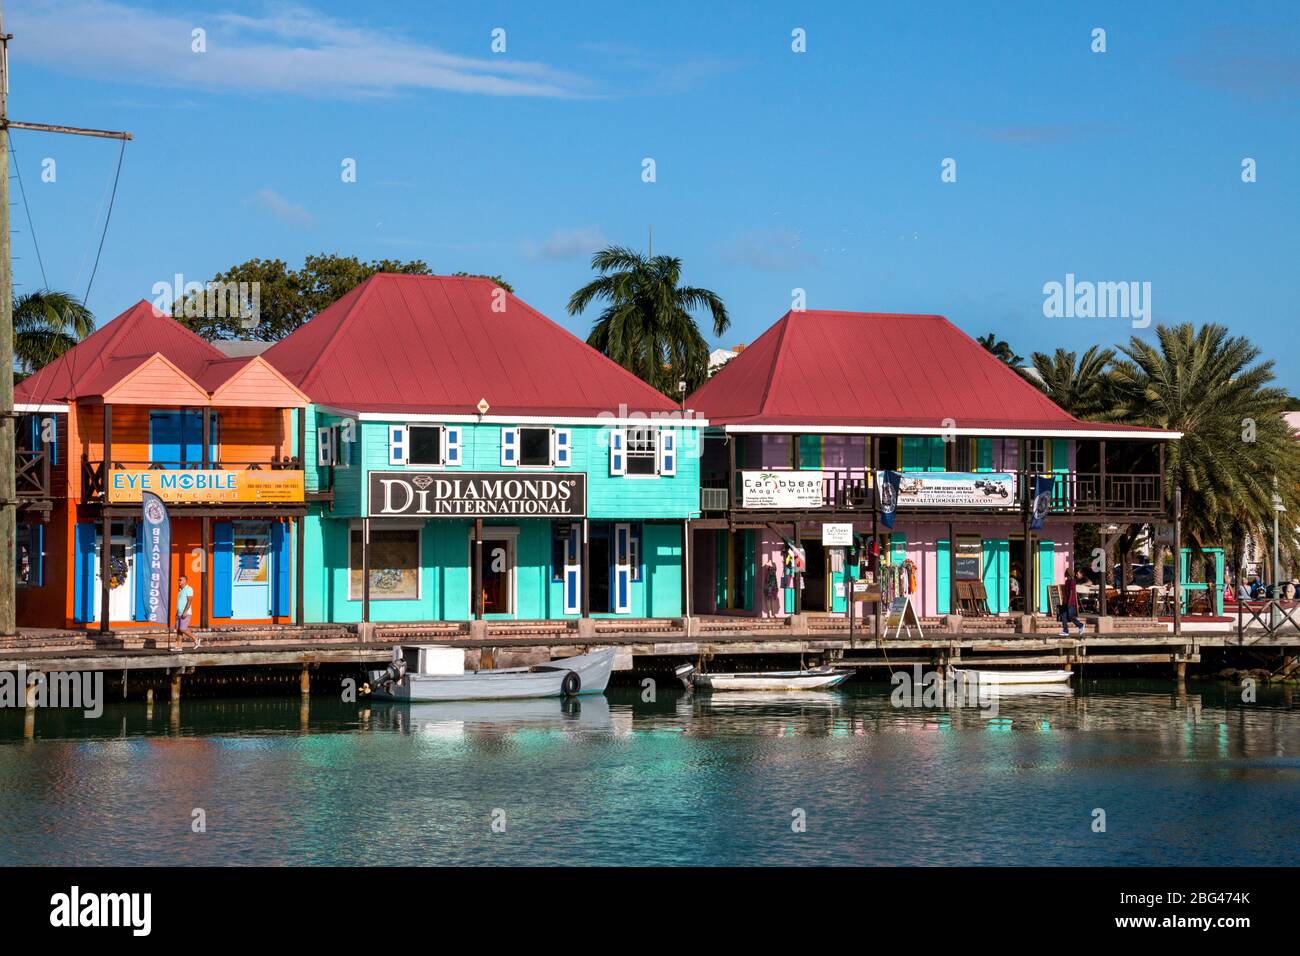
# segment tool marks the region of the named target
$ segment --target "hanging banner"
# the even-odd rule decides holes
[[[902,508],[918,507],[1003,508],[1014,506],[1016,497],[1016,477],[1009,473],[915,472],[885,472],[896,476],[896,506]]]
[[[1055,482],[1054,476],[1035,476],[1033,480],[1033,496],[1031,502],[1031,529],[1038,530],[1042,528],[1051,507],[1052,494]]]
[[[150,492],[142,492],[143,550],[141,557],[145,579],[145,596],[147,621],[167,627],[171,624],[169,618],[171,585],[170,576],[171,531],[169,514],[165,504],[159,496]]]
[[[824,505],[823,494],[824,473],[819,470],[805,470],[783,471],[742,471],[741,506],[747,508],[786,508],[803,509],[820,508]]]
[[[894,527],[895,512],[900,488],[900,473],[892,471],[884,471],[879,473],[879,480],[877,484],[881,523],[890,530]]]

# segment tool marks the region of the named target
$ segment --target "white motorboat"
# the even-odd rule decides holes
[[[953,668],[956,678],[988,685],[1046,685],[1067,683],[1074,674],[1069,670],[1031,670],[999,671],[965,668]]]
[[[553,660],[544,666],[562,668],[572,671],[578,675],[581,683],[581,688],[578,693],[583,695],[604,693],[610,680],[616,652],[616,648],[608,648],[584,654]],[[493,672],[498,673],[508,673],[528,670],[528,668],[504,668]]]
[[[840,670],[827,667],[806,670],[741,673],[690,673],[691,684],[697,689],[715,692],[730,691],[768,691],[827,690],[835,687],[847,680],[853,673],[849,670]]]
[[[464,649],[434,645],[407,645],[394,647],[392,662],[383,670],[369,671],[367,685],[370,696],[375,699],[405,702],[425,702],[481,700],[500,700],[577,695],[583,689],[579,673],[558,664],[496,670],[464,671]]]

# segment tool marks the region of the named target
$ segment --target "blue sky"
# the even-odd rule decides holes
[[[1122,341],[1135,332],[1128,319],[1043,318],[1043,285],[1074,273],[1079,280],[1150,282],[1154,323],[1219,321],[1260,344],[1290,391],[1300,394],[1300,268],[1300,7],[1286,3],[821,3],[516,3],[146,3],[75,0],[9,5],[11,118],[133,131],[90,305],[103,322],[179,274],[197,282],[249,257],[282,258],[295,266],[313,251],[426,260],[435,271],[501,273],[527,301],[583,336],[591,318],[566,315],[567,296],[590,277],[589,253],[605,242],[644,248],[652,225],[655,250],[683,258],[686,282],[718,291],[734,318],[720,345],[751,341],[790,307],[793,288],[805,289],[808,308],[943,313],[974,336],[993,329],[1021,352]],[[50,286],[85,292],[119,146],[114,142],[14,131],[13,141]],[[17,182],[13,182],[15,276],[23,292],[43,285]],[[356,159],[357,182],[341,182],[341,162]],[[1242,160],[1256,160],[1257,182],[1242,183]],[[206,53],[192,52],[192,29],[206,30]],[[491,52],[493,29],[505,29],[506,52]],[[940,181],[944,159],[956,160],[956,182]],[[43,159],[56,160],[56,181],[41,182]],[[794,29],[806,30],[806,53],[791,50]],[[641,181],[644,158],[655,159],[656,182]],[[1096,27],[1105,29],[1106,52],[1091,51]]]

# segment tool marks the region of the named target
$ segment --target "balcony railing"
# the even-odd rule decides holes
[[[1100,518],[1113,517],[1158,517],[1166,512],[1160,474],[1070,472],[1054,474],[1051,513]],[[872,511],[875,501],[875,476],[869,469],[823,469],[822,505],[817,509],[786,509],[793,511]],[[966,512],[972,514],[998,514],[1021,513],[1034,473],[1003,471],[994,473],[1015,475],[1017,493],[1004,501],[973,506],[954,505],[946,508],[902,506],[901,511],[923,515],[938,511]],[[703,513],[723,513],[730,507],[743,511],[735,474],[729,490],[726,472],[702,476],[701,509]],[[766,469],[783,472],[791,469]]]
[[[15,455],[15,480],[17,496],[21,499],[48,499],[51,493],[50,468],[50,455],[43,449],[17,448]]]
[[[206,465],[196,462],[145,461],[113,460],[110,465],[114,469],[147,470],[221,470],[246,471],[269,470],[300,470],[302,466],[299,458],[294,455],[257,461],[233,461],[222,459],[214,460]],[[82,460],[82,477],[83,499],[89,500],[103,497],[106,475],[103,461]]]

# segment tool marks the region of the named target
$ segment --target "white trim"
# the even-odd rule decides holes
[[[620,417],[616,415],[588,416],[502,416],[466,414],[410,413],[400,411],[362,412],[324,405],[315,405],[319,413],[352,418],[359,421],[388,422],[460,422],[472,424],[587,425],[603,426],[629,424],[657,425],[672,427],[707,427],[710,423],[707,419],[693,414],[689,409],[684,412],[656,412]]]
[[[1149,439],[1158,438],[1181,439],[1185,433],[1153,429],[1136,431],[1060,429],[962,428],[891,426],[836,426],[812,424],[804,425],[727,425],[720,426],[728,433],[813,434],[856,434],[894,436],[911,435],[935,436],[952,435],[994,438],[1005,437],[1021,437],[1116,438]]]
[[[413,597],[377,597],[372,591],[370,601],[418,601],[423,599],[423,573],[424,569],[423,548],[423,534],[425,521],[395,520],[386,520],[370,530],[415,530],[417,534],[417,595]],[[351,518],[348,522],[347,537],[348,543],[347,586],[347,601],[364,602],[364,592],[353,598],[351,591],[352,532],[356,530],[364,533],[363,518]]]
[[[69,405],[47,404],[34,404],[21,403],[13,405],[15,412],[24,413],[69,413]]]

